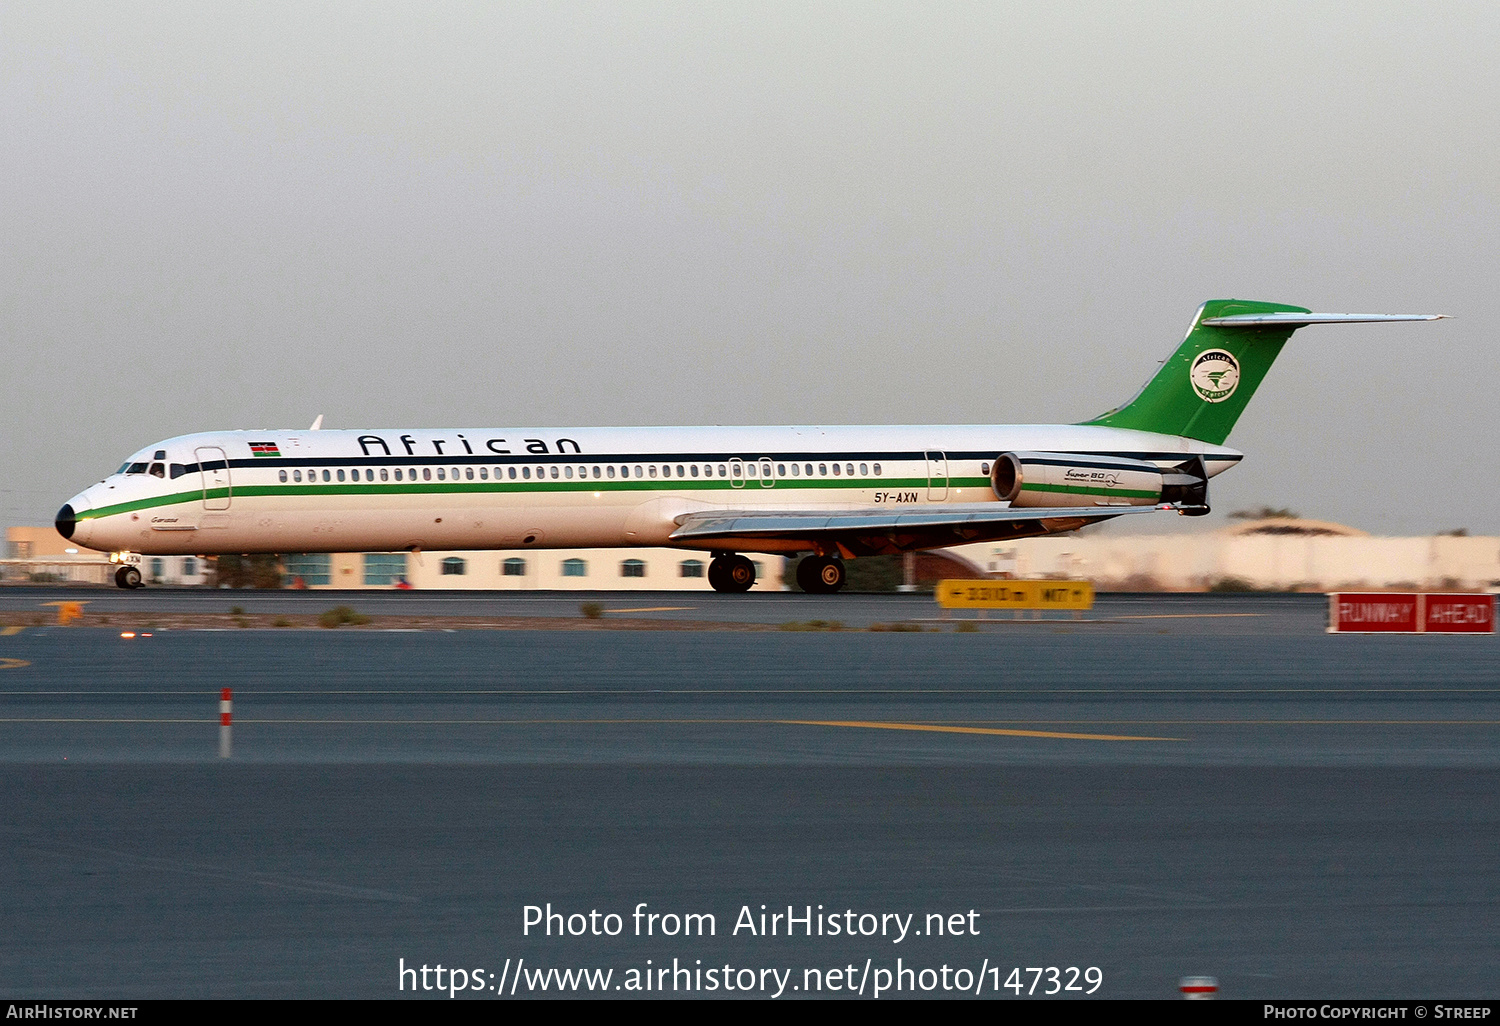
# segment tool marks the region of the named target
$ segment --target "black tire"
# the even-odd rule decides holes
[[[712,560],[709,566],[707,575],[710,585],[716,592],[725,593],[730,593],[734,591],[734,586],[727,573],[727,557],[717,557]]]
[[[143,587],[144,583],[139,569],[133,566],[123,566],[116,570],[116,586],[126,589],[137,589]]]
[[[847,577],[843,561],[835,558],[815,556],[811,556],[802,560],[797,567],[797,580],[799,585],[805,592],[813,594],[830,594],[838,592],[844,585]]]
[[[752,588],[756,580],[756,574],[753,562],[743,555],[735,555],[725,558],[725,576],[731,586],[726,590],[736,593],[746,592]]]

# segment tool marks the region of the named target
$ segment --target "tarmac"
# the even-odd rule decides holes
[[[17,998],[438,996],[400,968],[463,965],[470,998],[541,996],[532,969],[611,969],[610,996],[665,966],[770,970],[784,1000],[861,975],[866,999],[911,967],[917,995],[943,996],[942,965],[1006,1000],[1011,969],[1099,970],[1098,997],[1172,997],[1181,976],[1216,975],[1226,997],[1493,997],[1500,989],[1500,729],[1500,648],[1493,637],[1326,636],[1321,596],[1104,596],[1084,620],[987,620],[960,634],[921,596],[222,593],[166,590],[81,596],[120,612],[310,611],[346,602],[372,614],[578,618],[584,600],[652,616],[769,624],[841,619],[848,631],[594,630],[167,630],[127,639],[112,628],[29,626],[0,635],[0,865],[9,936],[0,949],[0,993]],[[958,934],[776,936],[743,928],[765,911],[913,916],[911,929],[964,919]],[[525,908],[559,911],[621,915],[622,934],[538,935]],[[713,915],[713,935],[634,936],[632,912]],[[39,610],[50,592],[3,589],[0,614]],[[676,974],[651,996],[729,996]],[[231,756],[220,758],[220,688],[233,690]],[[851,629],[896,621],[937,628],[904,634]]]

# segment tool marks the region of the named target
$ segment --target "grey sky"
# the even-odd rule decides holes
[[[1500,6],[1493,4],[975,4],[24,4],[0,0],[0,432],[0,520],[46,523],[60,503],[149,440],[211,428],[394,425],[1070,421],[1096,414],[1128,396],[1176,342],[1199,301],[1236,295],[1341,311],[1449,312],[1455,319],[1434,324],[1313,328],[1298,332],[1228,442],[1250,455],[1214,486],[1216,513],[1265,502],[1391,534],[1461,527],[1498,534],[1493,297],[1500,268]]]

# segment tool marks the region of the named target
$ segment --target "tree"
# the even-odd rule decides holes
[[[1259,520],[1270,519],[1300,519],[1300,513],[1287,508],[1275,508],[1263,505],[1257,509],[1236,511],[1229,514],[1229,519]]]
[[[279,556],[270,554],[241,555],[227,554],[214,558],[213,579],[216,586],[234,588],[276,589],[283,587],[283,571]]]

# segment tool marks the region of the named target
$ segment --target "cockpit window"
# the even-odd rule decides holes
[[[123,474],[127,472],[131,463],[127,462],[122,464],[120,468],[115,472],[118,474]]]
[[[173,463],[169,468],[170,477],[174,480],[186,473],[186,469],[185,465]]]
[[[148,462],[137,462],[129,465],[125,473],[132,474],[144,474],[147,470]]]
[[[167,453],[166,450],[156,450],[153,456],[153,460],[160,461],[165,461],[167,457]]]
[[[163,464],[159,462],[151,463],[148,473],[152,476],[163,478],[165,475],[165,468]]]

